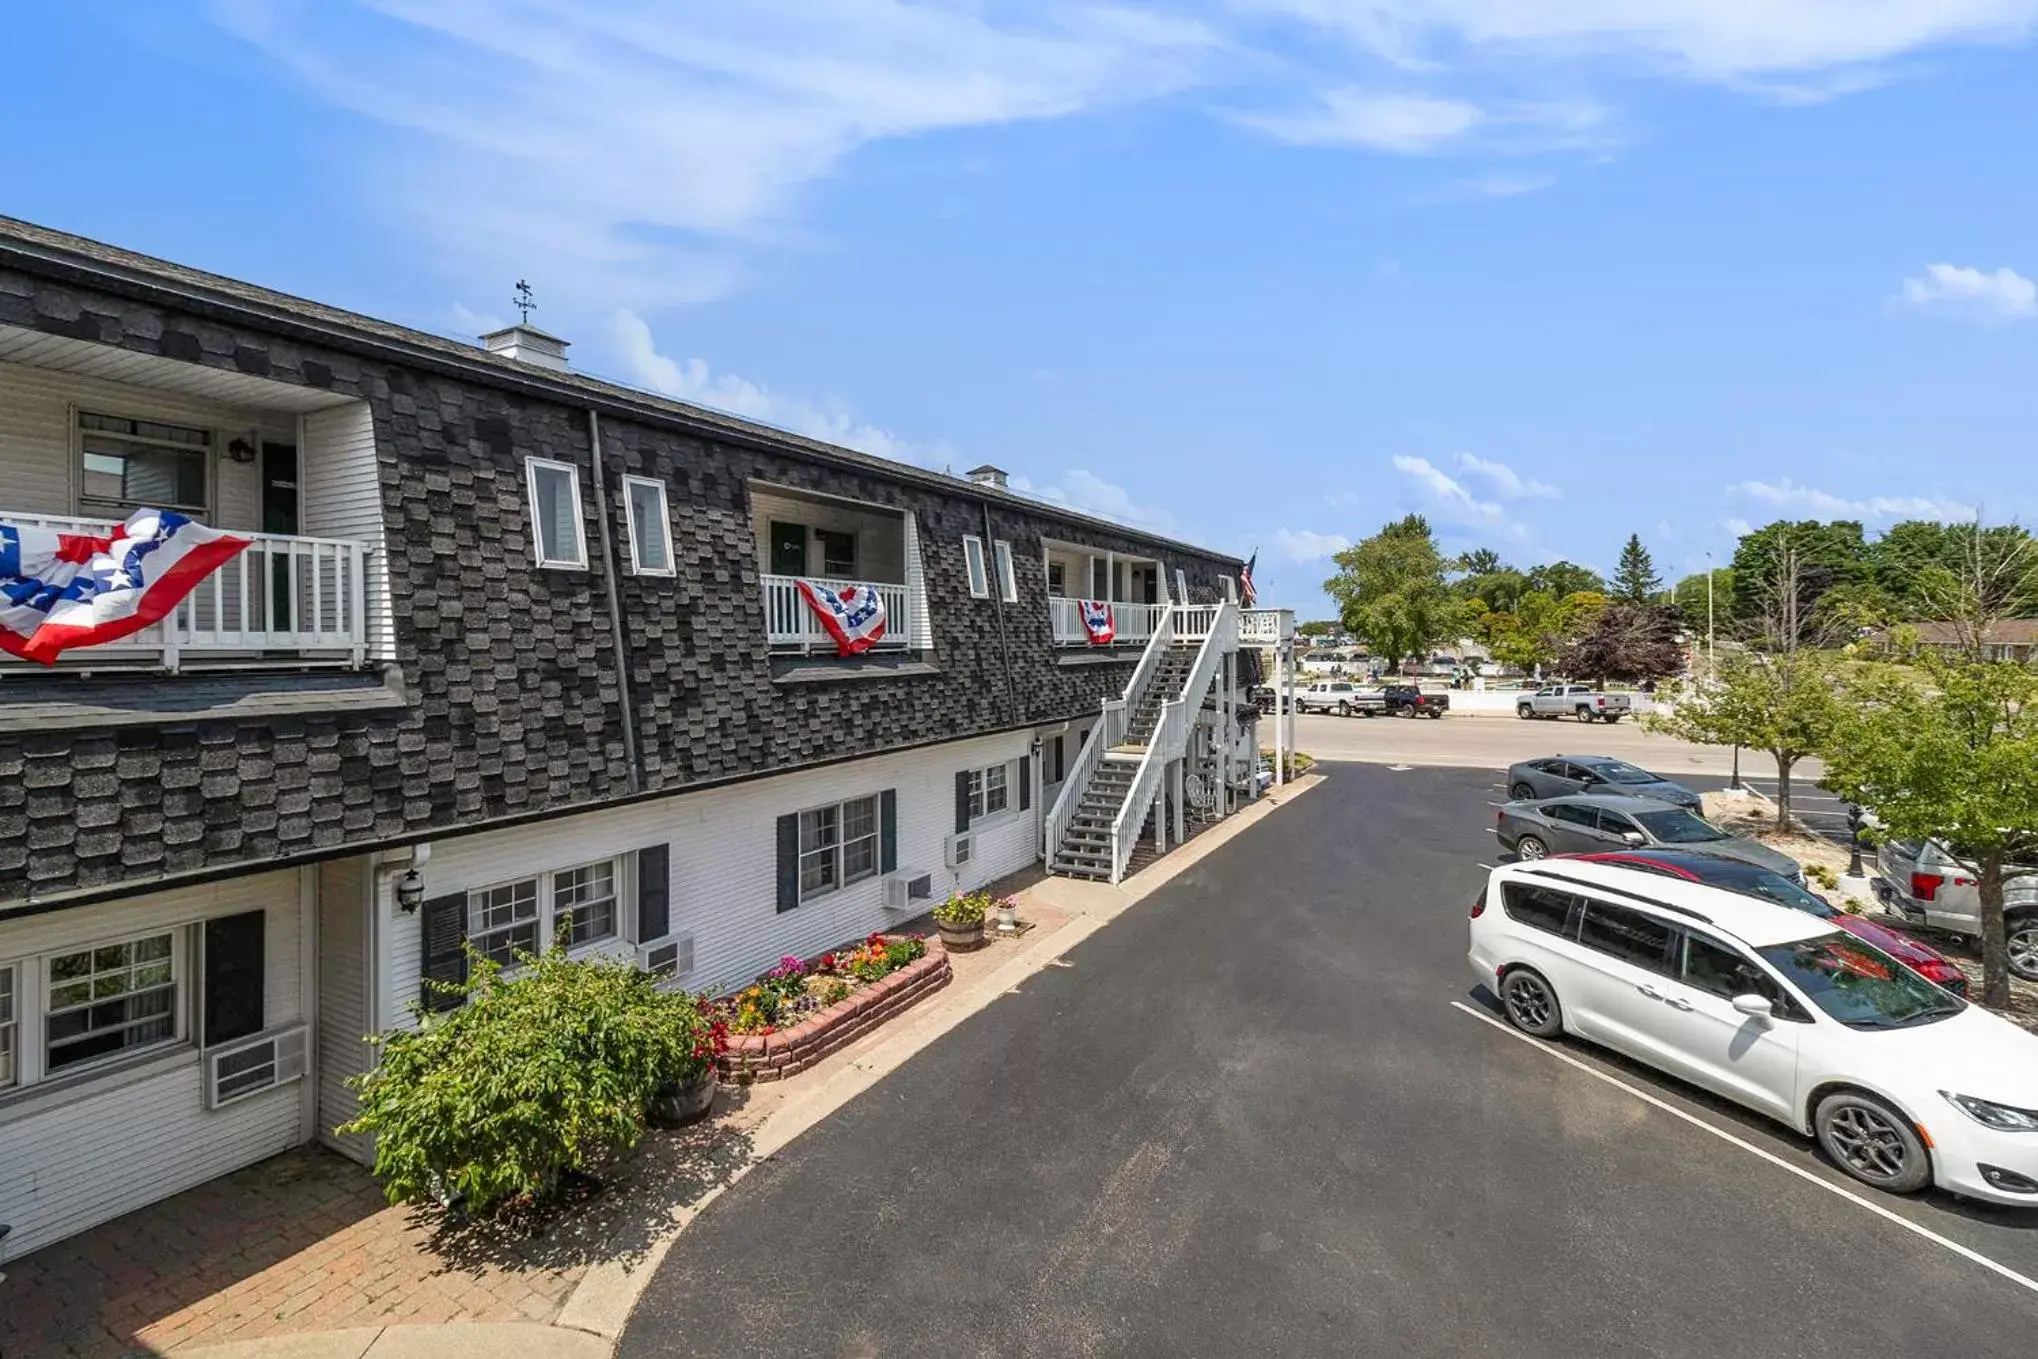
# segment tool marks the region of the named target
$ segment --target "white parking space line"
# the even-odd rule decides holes
[[[1453,1007],[1515,1039],[1590,1076],[1627,1093],[1645,1103],[1827,1191],[1852,1202],[1874,1214],[1983,1267],[2028,1290],[2038,1294],[2038,1281],[1828,1180],[1673,1105],[1641,1089],[1520,1032],[1479,1009],[1459,1001],[1451,1001]]]

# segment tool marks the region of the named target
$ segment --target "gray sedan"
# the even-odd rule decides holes
[[[1513,764],[1508,771],[1509,796],[1517,801],[1582,793],[1600,793],[1652,799],[1699,812],[1701,805],[1700,793],[1621,760],[1602,756],[1561,755]]]
[[[1752,840],[1734,837],[1687,811],[1652,799],[1604,795],[1581,795],[1549,799],[1509,802],[1499,810],[1496,833],[1501,842],[1523,860],[1539,860],[1550,855],[1596,853],[1651,846],[1684,848],[1749,862],[1801,883],[1803,870],[1793,858]]]

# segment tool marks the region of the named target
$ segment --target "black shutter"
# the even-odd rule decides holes
[[[659,844],[637,850],[637,902],[638,906],[637,939],[641,944],[664,938],[670,931],[669,844]]]
[[[777,845],[777,911],[784,912],[796,908],[800,902],[799,833],[799,815],[795,813],[777,817],[776,839]]]
[[[880,872],[886,874],[894,873],[898,867],[897,848],[897,798],[895,790],[883,790],[880,795]]]
[[[427,1012],[456,1009],[465,1001],[462,993],[445,991],[422,983],[437,982],[463,987],[467,980],[466,931],[467,893],[457,892],[429,899],[421,907],[423,964],[421,972],[420,1005]]]
[[[1031,757],[1022,755],[1017,762],[1018,792],[1018,806],[1021,811],[1029,810],[1031,803]]]
[[[955,823],[954,828],[957,833],[967,832],[970,827],[970,771],[965,770],[957,772],[955,788]]]
[[[1065,746],[1066,734],[1057,734],[1052,740],[1053,759],[1052,764],[1053,773],[1050,782],[1057,784],[1063,782],[1066,776],[1065,755]]]
[[[257,1034],[264,1026],[265,1004],[265,935],[266,911],[260,910],[206,920],[204,928],[202,1045],[210,1046]]]

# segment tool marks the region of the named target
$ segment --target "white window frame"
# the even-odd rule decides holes
[[[819,562],[818,576],[823,579],[855,580],[862,571],[861,536],[855,529],[841,529],[818,524],[809,528],[810,552]],[[851,561],[846,569],[842,571],[830,570],[827,548],[823,535],[849,539]]]
[[[629,543],[632,574],[643,576],[673,577],[676,571],[667,484],[659,479],[625,474],[621,479],[623,500]],[[656,493],[658,523],[664,563],[663,567],[645,564],[633,496],[637,488],[649,488]]]
[[[1224,588],[1225,603],[1234,604],[1239,603],[1238,579],[1227,572],[1221,577]]]
[[[798,817],[798,846],[799,900],[803,905],[860,883],[877,879],[881,871],[883,799],[874,793],[800,810]],[[808,818],[832,813],[833,841],[808,847]],[[848,834],[850,808],[866,802],[870,809],[870,832],[854,836]],[[870,860],[868,869],[850,875],[849,862],[853,848],[860,854],[867,843]],[[827,866],[830,877],[811,888],[807,885],[809,860]]]
[[[1019,600],[1011,544],[1006,540],[993,540],[993,559],[996,567],[1001,598],[1004,602],[1015,603]]]
[[[204,522],[210,522],[212,498],[216,490],[218,466],[219,432],[211,427],[181,421],[71,407],[72,467],[76,490],[72,500],[75,511],[83,518],[126,517],[115,513],[115,507],[126,507],[127,513],[140,506],[140,502],[102,500],[87,495],[84,462],[86,437],[93,435],[126,440],[134,443],[181,452],[201,452],[204,457],[203,503],[194,506],[178,502],[152,506],[185,514]],[[155,424],[204,434],[206,441],[202,446],[138,434],[121,434],[84,428],[87,418]]]
[[[181,1044],[188,1038],[187,1013],[191,996],[188,937],[189,927],[170,926],[50,950],[37,958],[36,979],[39,985],[34,1014],[38,1025],[35,1040],[37,1070],[43,1080],[60,1080]],[[171,1023],[168,1036],[146,1044],[122,1048],[58,1068],[52,1066],[49,1042],[52,997],[58,987],[71,983],[55,981],[50,972],[58,957],[129,945],[164,936],[170,941],[171,999],[167,1017]],[[17,1064],[23,1053],[17,1048]]]
[[[542,569],[586,570],[588,566],[584,518],[577,467],[570,463],[535,457],[526,457],[527,498],[531,516],[532,548],[536,565]],[[576,557],[572,559],[549,559],[546,555],[538,481],[540,469],[562,472],[568,477],[574,509],[572,520]]]
[[[983,539],[977,536],[964,535],[963,545],[969,592],[973,598],[989,598],[989,587]]]
[[[1178,604],[1186,604],[1190,601],[1186,579],[1186,571],[1182,568],[1177,568],[1174,573],[1174,579],[1176,591],[1176,598],[1174,602]]]
[[[21,1082],[22,1053],[21,1034],[22,987],[19,964],[0,962],[0,1091],[12,1089]]]
[[[605,865],[610,875],[611,928],[607,933],[569,943],[568,952],[574,954],[612,944],[626,938],[625,929],[632,900],[626,886],[625,866],[617,856],[608,856],[470,887],[466,893],[465,935],[469,944],[485,954],[484,940],[490,936],[503,935],[525,923],[535,924],[535,943],[529,952],[540,956],[553,945],[562,909],[559,904],[561,877]],[[477,929],[477,896],[528,885],[531,889],[533,914],[492,930]],[[506,970],[515,968],[513,957],[501,961]]]
[[[1007,760],[969,770],[969,819],[971,831],[1008,819],[1016,810],[1016,761]],[[991,806],[994,792],[997,796],[998,806]],[[996,786],[991,778],[996,774]]]

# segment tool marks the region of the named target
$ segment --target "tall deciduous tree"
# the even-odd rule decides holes
[[[1506,569],[1497,551],[1489,548],[1478,548],[1461,553],[1454,561],[1454,569],[1472,577],[1485,576]]]
[[[1683,663],[1683,649],[1677,638],[1678,626],[1675,616],[1659,606],[1616,599],[1590,614],[1568,639],[1558,660],[1562,673],[1603,683],[1608,681],[1637,682],[1674,676]]]
[[[1336,555],[1337,575],[1325,582],[1324,589],[1340,606],[1344,626],[1367,643],[1375,656],[1395,668],[1402,660],[1425,658],[1437,644],[1455,639],[1464,620],[1462,603],[1446,583],[1447,562],[1438,549],[1431,528],[1421,515],[1411,515],[1383,526],[1381,532]]]
[[[1919,672],[1882,664],[1866,666],[1844,688],[1845,699],[1822,747],[1828,787],[1874,812],[1883,834],[1902,839],[1937,838],[1974,874],[1981,902],[1984,1002],[1999,1009],[2009,1004],[2005,886],[2016,877],[2038,874],[2038,674],[2019,664],[1927,655]],[[2038,916],[2018,920],[2019,929],[2038,929]]]
[[[1601,576],[1587,568],[1568,561],[1559,561],[1535,567],[1528,573],[1531,589],[1548,593],[1560,600],[1571,595],[1581,593],[1605,593],[1607,583]]]
[[[1857,584],[1868,575],[1868,551],[1860,522],[1776,521],[1739,538],[1732,564],[1737,595],[1735,612],[1745,622],[1775,611],[1774,588],[1780,561],[1787,552],[1795,561],[1796,616],[1809,623],[1818,613],[1819,600],[1835,586]]]
[[[1772,653],[1748,649],[1720,654],[1715,676],[1674,696],[1668,706],[1644,717],[1644,726],[1701,744],[1744,746],[1771,754],[1777,766],[1779,824],[1792,825],[1792,774],[1797,763],[1823,750],[1838,714],[1831,653],[1812,650]]]
[[[1654,566],[1652,558],[1637,534],[1632,534],[1623,549],[1616,573],[1612,591],[1613,597],[1635,604],[1645,604],[1661,591],[1663,583]]]
[[[1708,624],[1708,574],[1701,572],[1686,576],[1678,581],[1673,591],[1672,602],[1692,628],[1702,631]],[[1711,597],[1712,620],[1716,631],[1729,634],[1733,631],[1735,596],[1733,571],[1731,567],[1720,567],[1711,573]]]

